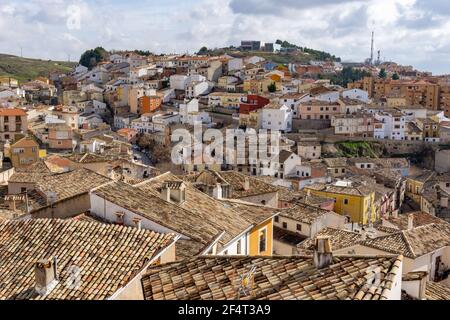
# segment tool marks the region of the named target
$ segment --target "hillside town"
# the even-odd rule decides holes
[[[450,300],[450,76],[437,76],[392,62],[370,60],[360,64],[348,64],[333,56],[321,54],[281,42],[244,41],[223,53],[204,48],[195,54],[155,54],[137,51],[107,51],[101,48],[86,52],[70,73],[53,73],[23,82],[11,76],[0,76],[0,300],[402,300]],[[300,62],[281,63],[273,57],[287,58],[298,55],[314,57]],[[346,72],[360,75],[355,79],[342,79]]]

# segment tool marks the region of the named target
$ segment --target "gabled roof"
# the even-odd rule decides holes
[[[270,193],[274,193],[278,191],[277,187],[276,187],[257,178],[245,175],[241,173],[233,171],[227,171],[225,172],[220,172],[220,176],[232,187],[232,193],[231,197],[236,199],[265,194]],[[250,188],[246,191],[244,188],[245,179],[248,179]]]
[[[338,214],[331,211],[326,210],[316,207],[300,203],[296,203],[293,207],[280,211],[280,216],[294,220],[300,222],[307,224],[312,224],[320,218],[325,215],[331,214],[338,216]]]
[[[322,236],[330,236],[331,245],[333,250],[338,250],[349,247],[353,246],[363,241],[363,237],[361,234],[353,232],[340,229],[330,228],[326,228],[317,233],[314,239],[308,239],[303,242],[296,247],[302,251],[313,251],[315,243],[315,238]]]
[[[446,221],[434,216],[424,212],[415,212],[413,213],[400,215],[396,218],[390,218],[386,220],[392,224],[400,230],[408,230],[408,221],[410,215],[413,219],[413,226],[418,227],[433,224],[446,224],[450,226]]]
[[[0,116],[27,116],[27,114],[24,110],[15,108],[7,109],[9,108],[0,108]]]
[[[34,147],[38,148],[39,146],[39,145],[33,138],[29,137],[25,137],[10,146],[13,148],[23,148]]]
[[[134,186],[119,182],[112,183],[92,191],[97,195],[171,230],[201,243],[205,247],[220,236],[220,242],[224,244],[230,241],[253,225],[233,209],[226,206],[219,201],[203,193],[187,182],[185,190],[186,194],[185,201],[181,203],[170,203],[160,198],[160,188],[165,181],[177,181],[177,176],[167,173]]]
[[[157,267],[151,267],[142,280],[145,299],[150,300],[322,300],[385,300],[391,292],[393,281],[400,271],[402,256],[396,257],[334,257],[332,265],[320,270],[316,269],[311,258],[300,257],[256,258],[219,257],[213,258],[201,257]],[[242,287],[241,277],[247,274],[254,269],[254,283],[247,295],[238,293]],[[373,269],[381,268],[381,278],[379,283],[368,283],[368,279],[374,276]]]
[[[90,300],[101,300],[110,297],[119,289],[125,285],[161,250],[173,243],[176,235],[170,234],[164,235],[148,231],[114,225],[110,225],[94,222],[87,222],[70,220],[32,219],[23,221],[10,221],[0,225],[0,293],[0,300],[48,299],[55,300],[73,300],[77,299]],[[46,296],[37,296],[34,289],[35,284],[34,263],[41,259],[46,259],[52,257],[58,257],[57,266],[59,277],[59,281],[55,288]],[[73,267],[78,267],[81,271],[81,280],[78,288],[71,289],[67,284]]]
[[[448,224],[430,224],[424,226],[418,227],[411,230],[402,231],[398,233],[392,234],[377,238],[364,241],[361,245],[377,249],[383,251],[395,254],[401,254],[406,257],[414,259],[439,249],[450,245],[450,228]]]

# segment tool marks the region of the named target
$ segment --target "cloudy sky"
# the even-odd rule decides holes
[[[373,29],[376,34],[376,50],[381,49],[383,58],[437,73],[450,73],[450,0],[126,0],[0,0],[0,52],[20,55],[21,46],[25,57],[31,57],[67,60],[70,54],[72,60],[76,60],[84,50],[100,45],[108,49],[144,49],[159,53],[180,52],[194,52],[203,46],[218,47],[239,44],[241,39],[258,40],[269,42],[281,39],[304,46],[324,50],[342,57],[344,61],[362,61],[370,55],[370,34]]]

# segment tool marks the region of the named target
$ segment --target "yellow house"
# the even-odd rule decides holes
[[[275,83],[277,92],[281,90],[282,85],[281,81],[275,81],[270,78],[264,78],[262,79],[257,79],[245,80],[244,83],[244,92],[250,92],[253,94],[259,94],[268,93],[269,91],[269,86],[273,83]]]
[[[249,256],[272,256],[273,252],[273,218],[270,219],[263,223],[254,227],[249,234]]]
[[[349,183],[339,183],[332,185],[317,184],[305,188],[306,191],[314,195],[332,199],[335,199],[335,203],[334,212],[349,217],[352,223],[359,223],[363,225],[367,225],[371,222],[375,222],[377,218],[375,207],[375,192],[362,185],[357,185]]]
[[[1,78],[0,76],[0,86],[3,86],[13,88],[17,88],[19,84],[17,79],[6,76],[2,76]]]
[[[407,105],[407,101],[405,97],[397,96],[391,96],[386,98],[387,102],[389,108],[397,108],[397,107],[401,108],[405,108]]]
[[[23,167],[28,166],[35,163],[39,160],[39,146],[33,138],[29,137],[25,137],[17,142],[10,146],[9,152],[9,156],[11,160],[12,164],[14,168],[19,168]]]
[[[407,178],[406,191],[405,195],[415,202],[415,203],[419,205],[421,204],[422,194],[423,188],[425,183],[434,177],[435,173],[431,171],[427,171],[416,176],[415,176]]]
[[[240,114],[239,117],[239,125],[241,126],[245,126],[250,128],[259,129],[261,124],[260,110],[250,112],[247,116],[247,114]]]
[[[239,105],[244,102],[247,96],[246,94],[237,93],[215,92],[216,93],[212,93],[208,96],[209,98],[209,104],[212,108],[216,106],[218,107],[229,108],[237,109],[241,106]]]

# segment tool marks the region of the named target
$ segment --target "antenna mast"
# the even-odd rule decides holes
[[[374,31],[372,31],[371,46],[371,53],[370,64],[373,65],[374,59]]]

